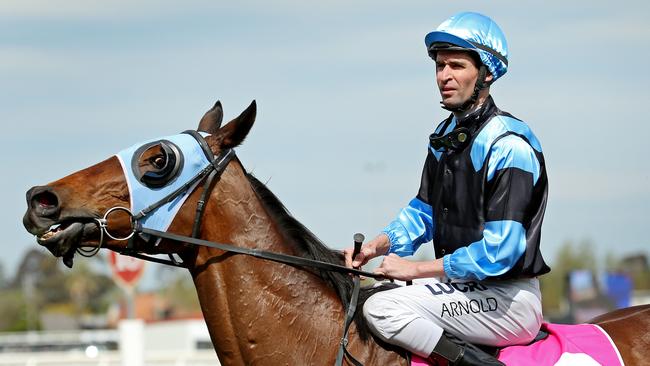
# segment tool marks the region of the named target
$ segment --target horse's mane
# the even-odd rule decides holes
[[[330,249],[307,228],[290,214],[286,208],[274,194],[267,187],[251,174],[247,172],[247,177],[268,214],[275,220],[280,232],[286,240],[301,252],[301,256],[321,261],[338,264],[344,264],[344,258],[341,252]],[[346,310],[350,300],[353,284],[350,275],[332,271],[324,271],[305,268],[317,274],[335,290]],[[366,322],[360,311],[366,299],[374,293],[389,288],[386,286],[368,288],[362,288],[356,313],[354,318],[360,338],[366,342],[370,337],[370,333]]]

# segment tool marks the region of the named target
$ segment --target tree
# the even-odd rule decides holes
[[[78,261],[70,272],[66,273],[65,286],[76,313],[83,314],[104,313],[110,304],[115,298],[117,290],[112,279],[107,276],[92,270],[90,261]]]
[[[7,285],[7,281],[5,275],[4,266],[0,261],[0,289],[4,289]]]
[[[163,283],[166,283],[167,285],[159,289],[159,294],[163,296],[168,302],[171,311],[177,311],[183,313],[197,313],[201,310],[193,280],[188,271],[166,266],[158,269],[159,278],[164,278]]]
[[[0,302],[0,330],[9,332],[14,331],[22,331],[27,330],[31,327],[28,320],[27,303],[21,289],[4,289],[0,291],[0,298],[3,298]],[[40,324],[35,324],[37,329]]]
[[[0,292],[0,296],[4,300],[0,304],[0,331],[38,330],[41,326],[41,315],[45,312],[54,310],[58,313],[62,313],[78,319],[85,314],[104,314],[115,297],[115,285],[109,277],[93,270],[92,260],[78,261],[72,270],[63,270],[59,259],[36,249],[32,249],[26,253],[18,268],[14,277]]]
[[[25,282],[32,282],[35,289],[35,294],[38,298],[38,302],[61,302],[69,300],[64,285],[65,274],[62,270],[58,259],[48,254],[36,249],[32,249],[26,253],[17,269],[15,276],[8,287],[14,289],[24,287]]]
[[[550,273],[540,277],[540,282],[542,294],[542,304],[545,313],[562,312],[566,311],[565,302],[567,290],[566,285],[566,279],[569,272],[573,270],[584,269],[594,271],[596,270],[596,259],[591,240],[586,239],[575,245],[570,241],[565,241],[558,251]]]

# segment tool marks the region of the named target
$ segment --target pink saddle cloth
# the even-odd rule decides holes
[[[567,366],[573,365],[590,366],[625,366],[617,349],[607,334],[599,326],[590,324],[564,325],[544,323],[541,329],[550,334],[547,338],[527,346],[512,346],[504,348],[500,351],[498,359],[506,365]],[[428,362],[420,357],[413,355],[411,366],[429,366]]]

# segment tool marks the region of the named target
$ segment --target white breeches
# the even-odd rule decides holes
[[[543,319],[538,278],[499,281],[485,281],[441,282],[434,279],[420,280],[415,284],[377,293],[370,297],[364,305],[363,312],[373,332],[387,342],[404,348],[423,357],[428,357],[442,335],[443,330],[471,343],[492,346],[502,346],[528,343],[537,335]]]

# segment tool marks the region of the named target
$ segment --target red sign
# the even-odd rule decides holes
[[[119,254],[113,251],[108,251],[108,261],[112,271],[114,279],[119,283],[125,286],[134,287],[138,282],[144,271],[145,261],[132,257]]]

